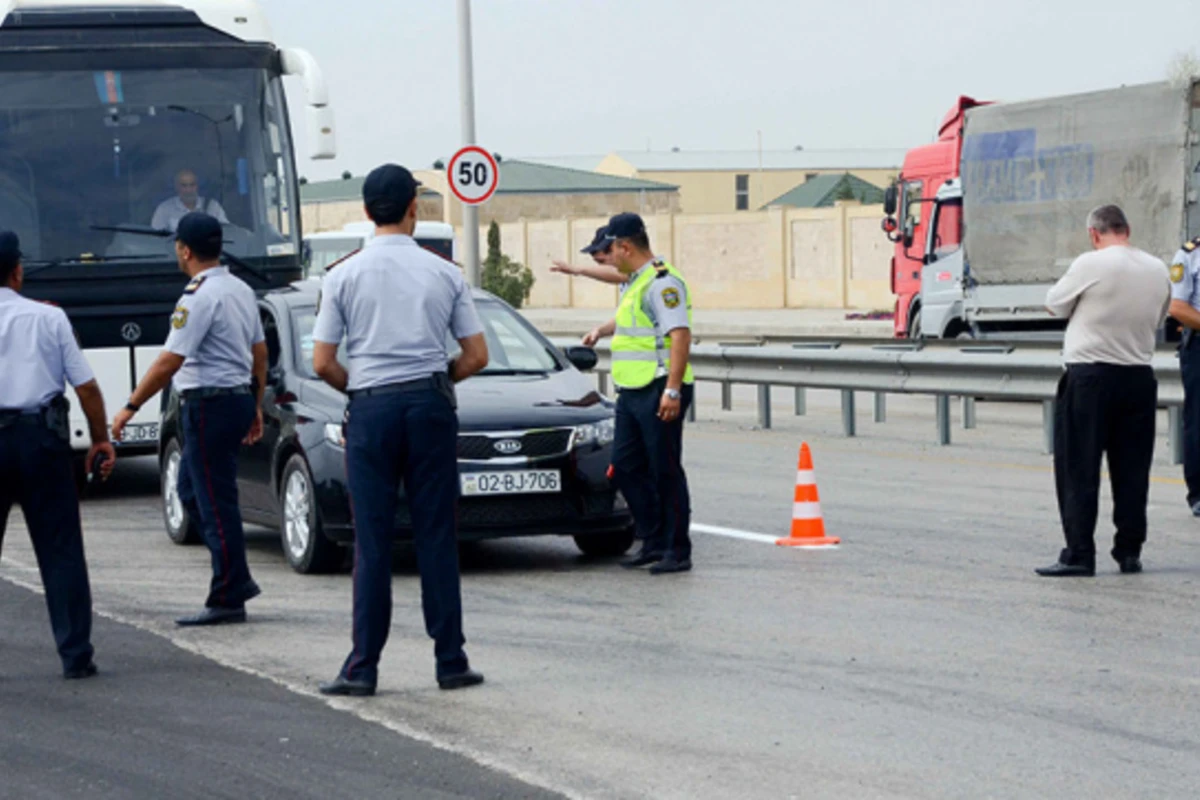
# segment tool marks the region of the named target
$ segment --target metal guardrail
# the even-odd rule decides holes
[[[1044,452],[1053,453],[1056,390],[1063,371],[1060,348],[1028,343],[979,343],[959,340],[953,348],[943,343],[934,347],[908,342],[873,343],[850,339],[801,342],[790,346],[728,343],[715,345],[699,344],[692,349],[691,364],[697,381],[721,383],[723,410],[731,410],[733,385],[756,385],[759,426],[770,429],[772,422],[771,386],[794,388],[796,415],[807,413],[806,389],[840,390],[843,430],[847,437],[857,436],[856,392],[874,393],[874,421],[886,422],[886,399],[889,394],[928,395],[934,398],[938,443],[951,444],[950,399],[961,398],[963,428],[976,428],[976,399],[1041,402],[1043,409]],[[1152,363],[1159,381],[1159,405],[1168,408],[1172,462],[1182,463],[1182,415],[1183,393],[1178,359],[1172,351],[1159,351]],[[600,389],[607,392],[611,366],[607,344],[596,346]],[[556,340],[557,345],[577,344],[577,340]]]

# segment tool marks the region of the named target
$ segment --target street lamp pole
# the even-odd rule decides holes
[[[473,65],[470,0],[458,0],[458,20],[460,71],[460,96],[463,145],[477,145],[475,123]],[[463,212],[463,262],[467,281],[474,287],[480,287],[480,251],[478,206],[464,203]],[[449,180],[455,180],[451,174]]]

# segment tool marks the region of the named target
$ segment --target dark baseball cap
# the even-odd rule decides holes
[[[20,261],[22,257],[18,236],[12,231],[0,231],[0,269],[10,269],[16,266]]]
[[[373,170],[364,181],[362,191],[364,204],[374,217],[393,218],[406,212],[417,195],[418,189],[421,185],[407,168],[394,164],[386,164]]]
[[[610,242],[619,239],[629,238],[637,235],[646,233],[646,228],[643,220],[638,214],[627,212],[615,215],[611,218],[607,227],[606,237]]]
[[[190,248],[202,258],[216,258],[220,256],[223,245],[223,232],[221,224],[216,218],[206,213],[197,211],[186,214],[178,224],[175,238]]]
[[[587,254],[594,254],[608,250],[611,246],[611,240],[607,238],[608,230],[608,226],[606,225],[598,228],[595,233],[595,236],[591,243],[582,248],[580,252]]]

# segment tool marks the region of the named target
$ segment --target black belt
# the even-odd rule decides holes
[[[434,376],[428,377],[363,389],[348,391],[349,398],[354,399],[399,393],[427,390],[433,390],[441,388]]]
[[[41,427],[43,423],[44,416],[42,410],[34,411],[28,411],[4,409],[0,411],[0,429],[19,425]]]
[[[211,387],[182,390],[179,395],[185,399],[204,399],[216,397],[252,395],[251,387],[247,386],[238,386],[236,387]]]

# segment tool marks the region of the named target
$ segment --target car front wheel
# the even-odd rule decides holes
[[[289,564],[296,572],[303,574],[325,573],[336,570],[342,562],[343,553],[340,547],[325,536],[317,510],[313,481],[305,459],[300,455],[293,455],[285,465],[280,484],[280,527],[283,549]]]
[[[195,521],[191,519],[179,495],[178,482],[182,464],[182,447],[177,439],[171,439],[165,446],[161,472],[161,492],[164,521],[167,534],[171,541],[180,545],[199,544],[202,539],[199,529]]]
[[[581,552],[588,556],[597,557],[614,557],[626,553],[632,545],[634,540],[634,530],[631,526],[624,529],[616,531],[592,534],[578,535],[574,537],[576,543]]]

